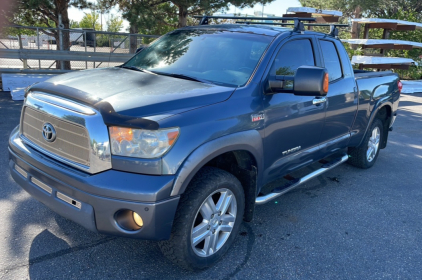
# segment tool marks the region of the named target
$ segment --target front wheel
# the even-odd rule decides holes
[[[348,162],[353,165],[360,168],[365,169],[369,168],[373,166],[378,156],[380,148],[380,144],[383,133],[384,126],[380,119],[376,118],[373,122],[364,139],[362,143],[359,147],[353,148],[349,148],[349,158]]]
[[[182,196],[176,214],[170,239],[159,243],[160,248],[165,256],[178,265],[187,269],[192,270],[203,269],[213,265],[224,255],[232,244],[239,230],[243,215],[245,202],[243,189],[239,181],[231,174],[223,170],[212,167],[205,167],[198,172],[189,185],[187,190]]]

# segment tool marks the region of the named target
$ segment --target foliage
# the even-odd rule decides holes
[[[357,56],[365,54],[364,53],[363,49],[360,47],[359,47],[355,49],[351,48],[350,44],[346,43],[343,44],[347,52],[350,59],[351,60],[353,56]]]
[[[352,17],[357,6],[361,7],[362,16],[369,17],[390,18],[401,10],[408,12],[409,11],[413,11],[418,13],[422,12],[422,1],[418,0],[299,0],[303,7],[312,7],[322,9],[327,9],[338,10],[343,12],[344,16],[348,17]]]
[[[91,5],[87,0],[15,0],[8,2],[11,4],[0,11],[1,15],[0,16],[6,18],[10,24],[14,24],[20,20],[24,21],[27,25],[42,25],[53,28],[59,25],[59,17],[61,17],[65,29],[70,29],[70,21],[68,15],[68,8],[71,7],[85,8]],[[64,32],[63,40],[62,44],[65,51],[70,48],[70,38],[68,32]],[[50,31],[42,30],[46,34],[55,37],[57,42],[59,42],[59,34],[57,30],[48,30]],[[70,69],[70,61],[64,61],[64,69]],[[60,62],[56,61],[56,67],[60,69]]]
[[[354,16],[354,12],[357,6],[361,6],[362,17],[373,17],[394,19],[398,19],[413,22],[422,22],[422,1],[418,0],[299,0],[302,5],[323,9],[330,9],[342,11],[346,20]],[[391,57],[401,57],[410,58],[418,62],[420,67],[413,66],[408,70],[395,70],[402,78],[409,79],[422,79],[422,65],[421,63],[422,49],[414,49],[412,50],[386,50],[385,55]],[[390,31],[390,39],[418,42],[422,42],[422,30],[414,31]],[[351,48],[349,44],[344,44],[350,57],[354,55],[358,55],[379,53],[379,49],[366,49],[364,52],[361,48],[355,49]],[[382,38],[383,33],[383,29],[369,29],[369,38]],[[342,39],[351,35],[345,32],[340,32],[340,36]],[[363,28],[361,28],[360,38],[363,38]]]
[[[69,25],[71,29],[76,28],[80,28],[79,22],[72,20],[70,20],[70,24]]]
[[[408,79],[422,79],[422,49],[418,49],[408,50],[392,50],[388,51],[387,55],[393,57],[397,56],[414,59],[419,65],[419,67],[413,66],[408,70],[399,70],[395,71],[403,78]],[[391,39],[418,42],[422,42],[422,30],[417,30],[413,31],[408,31],[404,32],[396,31],[392,31],[390,37]],[[399,10],[392,18],[396,19],[409,21],[414,22],[422,22],[422,16],[419,12],[411,11]]]
[[[18,28],[6,27],[8,28],[4,28],[0,31],[6,35],[12,36],[31,35],[29,36],[36,35],[36,31],[32,29]],[[25,18],[23,14],[19,13],[21,14],[18,14],[14,15],[14,25],[26,26],[29,25]]]
[[[99,17],[100,15],[95,11],[91,11],[91,13],[85,13],[85,14],[79,23],[79,27],[82,28],[86,28],[93,29],[99,31],[101,31],[101,25],[99,22]]]
[[[104,35],[102,34],[100,35],[96,35],[96,46],[99,47],[109,47],[110,45],[110,41],[109,41],[110,39],[108,35]]]
[[[169,3],[162,3],[155,8],[151,10],[151,13],[147,15],[141,14],[137,20],[137,24],[139,24],[139,28],[138,32],[141,34],[152,35],[159,35],[167,33],[177,28],[178,21],[177,12],[177,8],[173,5]],[[143,38],[142,41],[143,44],[148,44],[154,40],[154,38]]]
[[[111,15],[109,19],[108,19],[106,23],[107,27],[107,31],[110,32],[120,32],[123,27],[123,20],[119,17],[118,17]]]
[[[60,14],[62,17],[62,21],[66,28],[68,28],[70,23],[67,11],[69,7],[73,7],[86,8],[92,5],[86,0],[14,0],[16,1],[11,1],[13,6],[7,11],[1,11],[8,19],[10,24],[15,23],[19,18],[24,20],[29,25],[35,25],[40,23],[52,28],[51,23],[58,25],[58,19]]]
[[[200,1],[194,0],[99,0],[102,6],[106,6],[111,7],[117,4],[123,13],[123,18],[129,21],[130,25],[138,30],[142,30],[148,33],[153,30],[162,34],[178,27],[183,27],[194,22],[187,17],[191,15],[210,13],[220,10],[228,9],[229,5],[232,4],[240,8],[251,7],[258,3],[266,4],[275,0],[225,0],[227,1],[217,0]]]

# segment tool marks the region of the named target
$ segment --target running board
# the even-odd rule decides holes
[[[258,196],[256,199],[255,204],[259,205],[264,204],[271,200],[276,198],[286,193],[300,185],[315,177],[316,177],[333,168],[348,160],[348,155],[343,155],[343,156],[332,161],[322,165],[321,168],[301,178],[292,180],[292,181],[283,187],[274,189],[273,192],[263,196]]]

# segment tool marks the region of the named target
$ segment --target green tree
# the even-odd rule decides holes
[[[106,23],[107,25],[107,31],[110,32],[120,32],[123,27],[123,20],[119,17],[115,17],[117,16],[110,15],[110,16]]]
[[[52,27],[54,28],[59,25],[59,17],[61,17],[61,21],[65,29],[70,29],[70,20],[68,14],[68,8],[71,7],[86,8],[92,5],[86,0],[16,0],[8,2],[10,5],[0,11],[3,17],[8,19],[9,23],[11,24],[20,19],[24,20],[29,25],[35,25],[40,23],[48,27]],[[64,31],[62,44],[64,50],[70,50],[70,39],[69,32]],[[43,32],[48,35],[55,37],[58,47],[60,44],[59,32],[56,30],[43,31]],[[70,61],[64,61],[64,69],[70,69]],[[56,66],[59,70],[61,68],[60,61],[56,61]]]
[[[418,13],[422,12],[422,1],[418,0],[299,0],[302,6],[307,7],[312,7],[322,9],[330,9],[342,11],[345,17],[353,17],[357,7],[360,7],[361,15],[365,17],[371,17],[390,18],[400,11],[408,12],[411,11]]]
[[[98,31],[101,31],[101,25],[99,22],[99,16],[100,16],[96,11],[92,11],[89,13],[85,13],[85,14],[79,23],[79,27],[82,28],[91,28]]]
[[[302,5],[322,9],[330,9],[342,11],[346,22],[351,18],[358,17],[370,17],[381,18],[398,19],[413,22],[422,22],[422,1],[418,0],[299,0]],[[418,42],[422,42],[422,30],[408,31],[396,31],[392,30],[390,33],[390,39]],[[413,49],[411,50],[387,50],[385,53],[386,56],[395,57],[402,57],[411,58],[420,63],[421,61],[422,49]],[[403,78],[418,79],[422,79],[422,67],[412,67],[408,70],[395,70]],[[361,55],[365,53],[380,53],[378,50],[371,50],[366,49],[365,52],[359,48],[351,48],[348,44],[344,44],[351,58],[354,55]],[[369,29],[369,38],[381,38],[383,31],[382,29]],[[347,33],[340,32],[340,36],[344,38],[349,37]],[[356,29],[356,33],[354,38],[358,38],[360,33],[359,29]],[[352,28],[352,33],[355,31]]]
[[[70,24],[70,28],[80,28],[79,22],[77,21],[71,20],[69,26]]]
[[[129,33],[138,33],[142,30],[148,33],[151,31],[165,32],[179,27],[183,27],[189,24],[194,24],[193,19],[190,23],[188,16],[200,14],[209,14],[221,10],[228,9],[229,5],[234,5],[240,8],[252,7],[256,4],[267,4],[275,0],[208,0],[204,1],[192,0],[98,0],[104,6],[110,7],[117,5],[122,12],[123,16],[130,24]],[[137,49],[135,37],[131,39],[130,46],[131,51]]]

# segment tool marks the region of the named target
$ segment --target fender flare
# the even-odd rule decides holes
[[[376,116],[381,109],[386,106],[389,106],[391,109],[392,111],[393,105],[390,100],[390,97],[386,97],[386,98],[379,99],[376,103],[373,108],[369,119],[368,124],[363,135],[362,139],[360,141],[358,146],[360,146],[362,143],[364,138],[368,131],[370,126],[374,120]]]
[[[208,162],[212,159],[226,152],[237,150],[242,150],[250,152],[256,158],[258,172],[257,181],[257,186],[261,181],[263,162],[263,149],[262,138],[260,134],[257,130],[249,130],[231,134],[209,141],[195,149],[185,160],[176,174],[176,179],[173,185],[171,196],[183,194],[191,180],[198,171]]]

